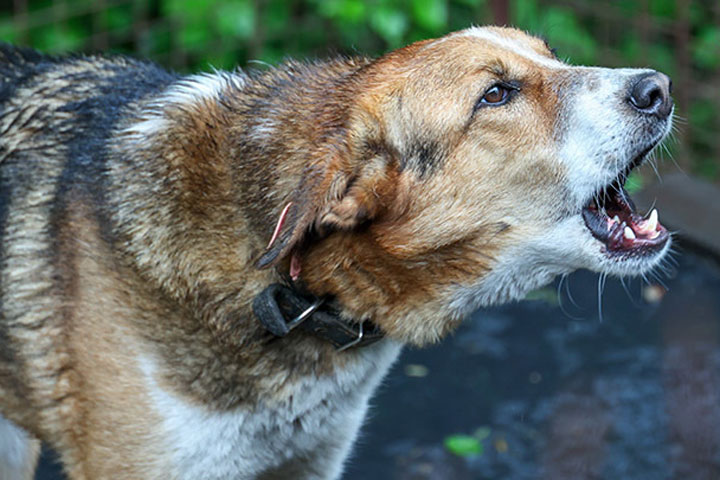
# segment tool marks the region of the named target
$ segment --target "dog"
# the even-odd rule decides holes
[[[32,478],[40,439],[56,450],[69,479],[338,479],[374,391],[404,345],[422,346],[442,339],[476,308],[516,300],[559,275],[581,268],[620,276],[641,274],[660,264],[672,241],[655,212],[639,216],[623,187],[626,178],[670,132],[673,113],[670,79],[654,70],[577,67],[561,62],[543,40],[511,28],[474,27],[437,39],[418,42],[375,59],[358,57],[303,63],[289,61],[273,69],[178,76],[150,63],[114,56],[55,57],[5,45],[0,52],[0,476],[5,479]]]

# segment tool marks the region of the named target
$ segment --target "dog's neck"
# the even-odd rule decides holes
[[[275,340],[252,314],[252,300],[270,284],[287,282],[288,257],[270,269],[256,269],[255,263],[266,247],[280,208],[300,181],[305,153],[311,152],[318,135],[301,131],[289,132],[283,121],[292,124],[298,115],[316,115],[297,106],[333,101],[330,91],[348,75],[368,62],[347,60],[327,65],[331,68],[288,66],[252,77],[237,73],[190,77],[170,85],[163,93],[131,107],[136,113],[118,127],[124,142],[110,151],[122,159],[110,174],[108,222],[113,228],[114,248],[129,280],[147,290],[150,298],[157,298],[165,314],[157,318],[139,318],[159,360],[166,364],[167,382],[185,394],[220,409],[273,396],[287,384],[309,375],[331,374],[358,356],[355,351],[337,352],[334,346],[301,331]],[[303,274],[313,272],[313,266],[305,263]],[[317,125],[317,118],[302,123]],[[156,194],[147,196],[148,188]]]
[[[290,254],[278,259],[272,268],[256,269],[256,261],[263,255],[281,211],[308,173],[308,162],[319,150],[333,145],[333,136],[342,129],[355,100],[351,98],[354,84],[363,80],[369,61],[363,58],[311,65],[292,64],[254,76],[221,73],[184,79],[170,86],[159,98],[147,99],[137,106],[136,118],[123,125],[120,134],[129,138],[130,149],[114,152],[128,158],[113,179],[124,186],[111,192],[124,220],[116,225],[124,258],[142,278],[180,306],[190,319],[207,327],[206,339],[197,338],[196,356],[211,348],[226,365],[256,365],[264,359],[287,376],[336,368],[354,353],[336,352],[332,346],[304,335],[289,336],[277,342],[268,342],[268,334],[252,313],[251,302],[269,284],[288,281]],[[436,340],[458,323],[442,314],[445,301],[425,275],[428,270],[455,267],[446,259],[462,255],[446,249],[415,262],[395,256],[379,244],[375,225],[314,235],[293,250],[301,262],[300,283],[316,296],[332,295],[340,304],[343,316],[360,321],[371,318],[392,339],[420,344]],[[133,161],[133,149],[142,149],[153,164]],[[152,199],[141,193],[153,185],[164,185]],[[135,189],[131,183],[140,181],[151,185]],[[216,389],[211,378],[202,390]],[[237,376],[246,375],[239,366]]]

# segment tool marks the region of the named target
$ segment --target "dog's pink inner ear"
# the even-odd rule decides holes
[[[272,238],[265,251],[256,262],[256,267],[262,269],[273,265],[285,257],[304,235],[304,230],[308,227],[311,222],[306,219],[303,222],[302,216],[311,217],[306,212],[302,212],[298,202],[295,200],[288,204],[279,215],[276,227],[277,231],[273,232]],[[298,227],[302,223],[304,224],[303,228]]]
[[[256,263],[257,268],[265,268],[275,264],[290,253],[295,246],[299,244],[313,227],[321,239],[327,232],[338,230],[351,230],[375,218],[381,213],[395,186],[394,175],[389,173],[390,166],[381,161],[369,160],[355,174],[336,170],[332,172],[326,171],[325,178],[315,180],[312,187],[299,188],[290,205],[284,213],[282,224],[274,240]],[[282,217],[282,211],[277,213]]]

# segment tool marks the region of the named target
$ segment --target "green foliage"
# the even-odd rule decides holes
[[[700,67],[708,69],[716,69],[720,67],[720,26],[714,25],[707,25],[701,29],[693,42],[693,59]]]
[[[219,34],[234,39],[248,39],[253,35],[255,28],[255,10],[253,5],[249,0],[230,3],[220,4],[215,12],[218,31]]]
[[[446,449],[450,452],[461,457],[470,457],[482,455],[485,450],[484,443],[492,434],[491,427],[483,426],[476,429],[472,435],[460,434],[451,435],[445,438],[443,443]]]
[[[448,19],[447,2],[444,0],[412,0],[412,13],[415,21],[419,27],[436,34],[440,34],[446,26]]]
[[[649,13],[655,17],[659,17],[671,19],[675,17],[676,11],[677,0],[650,0],[648,5],[649,7]],[[626,3],[631,4],[630,1]]]
[[[540,2],[531,0],[513,0],[512,5],[513,16],[519,26],[537,34],[543,35],[551,46],[556,49],[561,57],[575,63],[584,64],[592,64],[597,62],[597,42],[587,27],[580,24],[577,16],[568,7],[549,7],[541,6]]]
[[[342,24],[354,25],[363,22],[365,19],[367,11],[366,4],[361,0],[328,0],[326,1],[320,1],[316,2],[319,14],[325,17],[336,21]]]
[[[132,9],[127,5],[118,5],[107,8],[100,13],[100,25],[103,30],[113,31],[122,30],[131,27],[134,21]]]
[[[370,26],[386,43],[391,48],[396,48],[402,45],[403,40],[409,28],[409,20],[408,16],[403,10],[391,5],[380,5],[370,13]]]
[[[50,52],[60,52],[71,51],[79,49],[83,46],[87,34],[82,28],[74,28],[70,25],[58,24],[35,30],[32,34],[32,39],[33,43],[43,50]]]
[[[0,21],[0,38],[3,41],[13,43],[16,41],[16,29],[13,23],[11,18],[6,18],[1,20]]]
[[[482,455],[484,451],[484,447],[479,439],[473,436],[458,434],[445,438],[444,443],[445,448],[450,452],[456,455],[463,457],[475,456]]]
[[[103,32],[111,49],[127,53],[136,53],[184,71],[197,71],[211,66],[228,69],[255,60],[274,64],[288,57],[320,57],[335,53],[376,55],[420,39],[436,37],[475,24],[493,23],[489,0],[153,0],[119,0],[100,10],[93,0],[28,0],[28,21],[22,24],[13,16],[12,1],[0,6],[0,40],[27,44],[49,52],[103,48],[93,46],[89,39]],[[682,13],[677,0],[656,0],[595,3],[591,0],[556,2],[549,0],[509,0],[511,24],[545,37],[561,58],[576,64],[651,67],[676,76],[683,59],[691,61],[696,85],[712,85],[720,68],[720,27],[714,20],[714,2],[690,2],[688,16],[691,43],[687,52],[674,51],[675,38],[670,28]],[[694,154],[692,170],[715,179],[720,174],[716,159],[720,148],[715,138],[720,122],[716,113],[717,105],[694,93],[677,98],[695,98],[690,105],[679,105],[679,113],[687,118],[692,144],[681,148]],[[639,28],[642,15],[651,15],[651,30]],[[607,8],[608,17],[592,14],[601,8]],[[668,27],[658,34],[657,26]],[[136,24],[140,18],[142,22],[140,30]]]

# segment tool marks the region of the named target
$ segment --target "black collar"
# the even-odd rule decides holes
[[[322,299],[303,296],[295,290],[280,284],[271,284],[255,297],[253,304],[253,310],[257,318],[268,331],[276,336],[281,337],[285,336],[296,327],[331,343],[339,352],[352,347],[360,347],[369,345],[383,338],[383,333],[373,324],[369,322],[356,323],[343,320],[337,311],[333,309]]]

